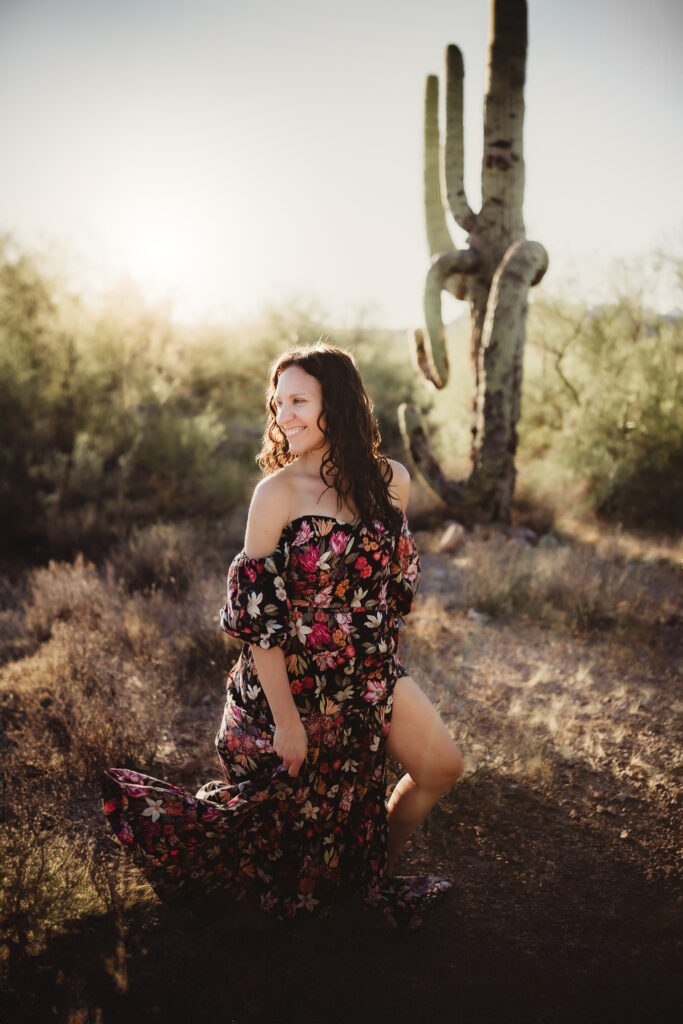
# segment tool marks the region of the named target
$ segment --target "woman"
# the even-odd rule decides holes
[[[341,889],[358,893],[393,919],[417,923],[421,907],[450,886],[443,878],[390,878],[398,851],[426,813],[462,772],[462,756],[433,707],[403,667],[396,654],[398,622],[410,610],[420,568],[405,515],[410,483],[406,468],[381,456],[370,403],[350,354],[322,344],[285,353],[272,368],[267,404],[268,420],[259,462],[267,475],[256,487],[249,512],[244,549],[230,565],[227,602],[221,613],[221,628],[244,641],[241,656],[228,677],[226,706],[216,744],[225,780],[207,783],[195,796],[124,768],[106,772],[104,808],[115,831],[162,897],[257,899],[261,907],[282,917],[328,909]],[[398,759],[406,771],[385,805],[384,782],[386,752]]]

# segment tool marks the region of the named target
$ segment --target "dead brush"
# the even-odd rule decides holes
[[[95,628],[112,596],[104,585],[94,565],[87,562],[80,553],[72,564],[51,561],[47,567],[33,570],[29,577],[29,597],[24,603],[24,628],[29,637],[39,643],[48,639],[54,623],[67,621],[73,618],[88,622]]]
[[[109,561],[116,580],[130,593],[160,591],[177,600],[184,597],[195,574],[197,565],[200,560],[191,527],[180,523],[160,523],[140,528],[134,528],[126,542],[118,546],[110,556]]]
[[[648,566],[607,559],[590,550],[573,546],[542,544],[536,547],[509,542],[497,536],[493,541],[471,541],[465,549],[465,557],[457,561],[464,568],[461,604],[493,617],[521,614],[551,626],[560,624],[586,631],[605,629],[657,614],[658,604],[646,601]]]
[[[48,935],[63,928],[67,920],[89,913],[102,912],[103,904],[90,882],[89,873],[96,841],[92,834],[74,829],[65,819],[46,812],[50,805],[45,793],[29,785],[13,774],[5,780],[10,793],[4,822],[0,831],[0,895],[3,909],[0,927],[0,939],[7,950],[10,961],[40,952]]]
[[[102,601],[100,621],[95,625],[91,617],[71,616],[61,621],[53,621],[50,638],[30,655],[0,669],[0,685],[9,699],[22,708],[22,717],[17,729],[9,731],[12,741],[18,744],[25,760],[50,773],[61,772],[73,783],[86,784],[100,768],[113,762],[119,763],[140,758],[147,762],[154,758],[164,716],[173,710],[173,687],[159,667],[147,666],[144,681],[140,679],[118,609]]]

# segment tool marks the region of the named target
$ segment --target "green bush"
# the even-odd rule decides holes
[[[137,527],[163,520],[220,518],[247,501],[258,473],[255,463],[263,429],[265,388],[269,364],[288,346],[315,343],[321,336],[355,353],[372,397],[388,453],[403,457],[395,408],[401,400],[411,400],[417,386],[406,349],[391,332],[363,329],[333,331],[316,309],[294,308],[267,311],[255,322],[223,328],[179,329],[135,300],[118,296],[98,312],[88,311],[26,255],[16,256],[8,239],[0,240],[0,396],[2,441],[0,497],[0,535],[5,545],[38,545],[38,554],[66,557],[79,548],[94,557]]]
[[[587,482],[591,502],[600,513],[631,526],[679,527],[683,501],[683,315],[662,316],[646,309],[638,300],[623,295],[610,304],[595,308],[548,299],[535,302],[531,310],[525,368],[523,415],[520,432],[522,458],[536,460],[539,468],[557,482],[571,475]]]

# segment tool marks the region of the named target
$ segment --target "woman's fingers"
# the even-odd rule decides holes
[[[296,777],[306,756],[308,743],[307,734],[300,720],[294,727],[276,727],[273,743],[273,747],[278,756],[282,758],[283,765],[291,777]]]

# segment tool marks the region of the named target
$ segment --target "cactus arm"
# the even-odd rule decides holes
[[[423,298],[423,303],[427,333],[426,342],[421,331],[422,353],[418,347],[417,355],[418,364],[425,378],[439,389],[444,387],[448,379],[449,368],[441,304],[441,293],[446,287],[446,282],[454,275],[470,274],[477,270],[480,262],[477,253],[471,250],[451,250],[434,259],[426,277]]]
[[[447,478],[432,451],[428,435],[422,415],[416,407],[403,403],[398,410],[400,428],[405,447],[410,454],[416,472],[424,484],[448,506],[457,511],[458,516],[463,522],[471,523],[485,518],[485,510],[482,501],[483,496],[478,489],[472,476],[462,481],[454,481]]]
[[[467,500],[468,492],[466,484],[447,479],[431,449],[427,432],[422,415],[415,406],[404,403],[399,406],[398,413],[400,428],[405,447],[409,451],[417,473],[428,488],[449,505],[458,505]]]
[[[469,205],[464,189],[463,98],[464,67],[461,52],[457,46],[450,44],[446,51],[446,134],[445,157],[445,180],[447,200],[452,214],[458,224],[466,231],[470,231],[475,223],[476,217]]]
[[[424,204],[426,233],[429,250],[432,257],[453,249],[454,245],[447,224],[442,196],[440,166],[440,139],[438,117],[438,77],[432,75],[427,78],[425,92],[424,123]]]
[[[482,335],[480,381],[485,382],[485,392],[478,403],[483,415],[480,452],[474,472],[483,493],[494,494],[495,514],[500,515],[503,509],[510,507],[512,494],[496,494],[498,482],[502,480],[506,489],[514,488],[514,457],[516,449],[516,424],[519,418],[522,366],[528,293],[529,288],[541,280],[548,266],[548,254],[539,242],[523,240],[509,246],[493,278]]]

